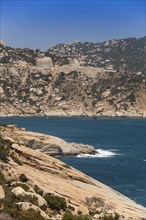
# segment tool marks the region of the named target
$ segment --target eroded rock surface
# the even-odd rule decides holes
[[[63,209],[57,212],[61,219],[64,214],[67,207],[71,207],[72,212],[75,214],[80,213],[90,215],[91,219],[98,219],[99,216],[110,215],[115,219],[114,214],[117,219],[117,212],[119,220],[136,220],[145,219],[145,215],[146,209],[142,206],[137,204],[128,198],[100,182],[95,180],[62,162],[41,152],[29,148],[17,142],[22,135],[17,133],[17,140],[11,130],[15,128],[12,126],[1,127],[1,141],[0,150],[5,149],[5,154],[0,154],[0,171],[5,177],[2,183],[2,175],[0,180],[3,186],[7,190],[17,191],[17,203],[26,211],[30,205],[35,209],[39,210],[40,208],[46,214],[43,216],[50,215],[56,218],[56,209],[55,211],[49,206],[44,208],[44,207],[34,204],[37,200],[25,197],[28,193],[30,196],[30,192],[26,192],[28,185],[35,190],[35,194],[40,194],[47,202],[47,197],[44,195],[53,196],[53,198],[57,199],[61,197],[66,202]],[[25,196],[19,198],[18,191],[21,187],[21,193],[23,192]],[[30,201],[22,201],[24,197],[29,200]],[[38,137],[37,132],[32,135]],[[27,182],[27,186],[23,184]],[[20,184],[17,187],[16,184]]]

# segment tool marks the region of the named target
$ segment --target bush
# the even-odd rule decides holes
[[[77,220],[91,220],[92,218],[90,216],[86,215],[79,215],[78,217],[77,215]]]
[[[67,208],[67,204],[65,199],[61,197],[53,195],[47,194],[46,193],[44,197],[48,204],[51,209],[58,211],[62,209],[65,210]]]
[[[25,191],[29,191],[30,187],[24,183],[17,183],[16,182],[15,187],[19,186],[22,187]]]
[[[19,181],[26,182],[29,180],[26,176],[25,174],[21,174],[19,179],[21,180]]]
[[[28,209],[30,210],[23,211],[19,211],[19,216],[17,218],[20,220],[44,220],[44,219],[41,215],[39,211],[36,211],[32,209]]]
[[[7,163],[8,161],[9,154],[11,145],[11,141],[7,140],[4,140],[1,136],[0,139],[0,158],[2,161]]]
[[[36,184],[34,187],[35,192],[40,195],[43,196],[44,192],[42,189],[40,189]]]
[[[0,172],[0,185],[2,185],[6,183],[6,181],[3,173]]]
[[[119,215],[119,214],[115,212],[115,216],[112,215],[114,214],[104,214],[104,217],[103,215],[102,220],[118,220],[120,216]]]
[[[90,216],[86,215],[82,215],[76,216],[78,215],[73,215],[71,211],[70,210],[66,210],[66,211],[63,216],[63,219],[61,220],[91,220],[92,218]]]
[[[75,215],[72,214],[71,211],[67,210],[66,211],[63,216],[62,220],[77,220]]]

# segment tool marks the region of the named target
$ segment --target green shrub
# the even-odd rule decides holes
[[[17,200],[19,200],[21,202],[28,202],[34,204],[34,205],[38,206],[38,198],[34,196],[28,195],[23,196],[19,195],[18,197],[17,195]]]
[[[20,179],[21,182],[27,182],[29,180],[26,176],[25,174],[21,174],[19,179]]]
[[[28,209],[30,210],[23,211],[19,211],[19,216],[16,217],[20,220],[44,220],[44,219],[41,215],[39,211],[36,211],[32,209]]]
[[[36,210],[31,209],[24,211],[22,211],[20,207],[18,205],[14,204],[12,204],[12,206],[4,210],[4,212],[8,214],[12,217],[18,220],[44,220],[44,219],[41,215],[39,211],[34,211]]]
[[[65,199],[61,197],[53,195],[47,194],[46,193],[44,197],[48,204],[51,209],[58,211],[62,209],[65,210],[67,208],[67,204]]]
[[[0,185],[2,185],[6,183],[6,181],[3,173],[0,172]]]
[[[61,220],[91,220],[92,218],[90,216],[86,215],[80,215],[76,216],[78,215],[73,215],[71,211],[70,210],[66,210],[63,216],[63,219]]]
[[[107,213],[103,215],[102,220],[118,220],[119,218],[119,214],[117,213],[116,212],[114,217],[113,214],[107,214]]]
[[[78,217],[77,215],[77,220],[91,220],[92,219],[91,216],[85,215],[79,215]]]
[[[25,191],[29,191],[30,187],[24,183],[17,183],[16,182],[15,187],[19,186],[22,187]]]
[[[0,139],[0,158],[2,161],[7,163],[8,162],[9,152],[10,154],[11,141],[9,140],[4,140],[1,136]]]
[[[36,108],[36,113],[40,113],[41,111],[41,109],[39,107],[37,110]]]
[[[62,220],[77,220],[76,216],[72,214],[72,212],[68,210],[66,210],[63,216]]]

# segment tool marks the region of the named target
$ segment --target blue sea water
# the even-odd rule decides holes
[[[71,142],[75,142],[93,145],[93,146],[106,154],[102,157],[87,158],[79,157],[60,157],[59,159],[80,170],[90,176],[108,185],[127,196],[138,203],[146,206],[146,140],[145,136],[146,128],[146,124],[144,119],[118,118],[98,118],[94,120],[92,118],[78,117],[39,117],[11,117],[9,118],[1,118],[0,123],[11,123],[16,124],[21,127],[24,127],[28,130],[34,131],[57,136]]]

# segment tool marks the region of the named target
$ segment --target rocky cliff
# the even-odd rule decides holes
[[[145,208],[137,204],[126,197],[107,186],[95,180],[62,162],[37,150],[31,149],[25,146],[26,140],[30,141],[30,136],[36,137],[36,141],[39,138],[46,143],[46,139],[42,134],[26,132],[24,129],[17,128],[11,125],[0,126],[1,133],[0,142],[0,219],[5,220],[42,220],[46,219],[61,220],[90,220],[94,219],[111,220],[136,220],[145,219]],[[56,138],[54,141],[58,141]]]
[[[102,43],[79,42],[75,42],[71,44],[59,44],[45,52],[38,50],[34,50],[18,48],[17,49],[6,46],[4,43],[0,43],[0,63],[1,85],[0,89],[1,101],[1,115],[57,115],[70,116],[74,115],[105,116],[137,116],[141,117],[145,116],[145,112],[146,108],[145,103],[145,55],[146,49],[145,47],[146,37],[138,38],[133,38],[107,41]]]

